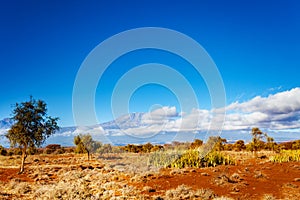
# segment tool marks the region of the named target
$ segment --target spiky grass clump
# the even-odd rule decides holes
[[[235,162],[230,156],[226,156],[220,152],[215,151],[211,152],[204,156],[201,156],[201,152],[197,150],[190,150],[185,153],[178,159],[171,163],[171,167],[177,168],[194,167],[198,168],[203,167],[207,167],[212,166],[214,167],[218,165],[226,165],[235,164]]]
[[[278,163],[287,162],[293,162],[298,161],[296,162],[300,161],[300,150],[284,150],[282,151],[278,154],[271,157],[270,156],[270,161],[275,162],[280,162]]]

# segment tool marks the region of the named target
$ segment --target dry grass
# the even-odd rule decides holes
[[[122,154],[102,155],[93,155],[92,160],[88,162],[85,155],[72,154],[52,155],[37,155],[29,156],[26,160],[25,174],[28,180],[13,178],[7,181],[0,180],[0,199],[104,199],[205,199],[228,200],[232,198],[216,194],[212,189],[205,188],[197,189],[193,189],[189,186],[183,185],[163,191],[159,191],[154,187],[147,186],[137,187],[152,179],[156,179],[161,172],[159,168],[148,164],[150,154],[120,153]],[[246,166],[244,171],[228,172],[219,171],[217,176],[213,175],[213,169],[209,172],[201,172],[201,176],[212,180],[216,186],[230,185],[233,191],[238,193],[243,179],[243,175],[248,174],[258,180],[267,181],[269,177],[262,170],[256,170],[248,171]],[[18,168],[20,163],[20,156],[0,156],[0,167],[9,169]],[[295,180],[291,180],[290,184],[283,185],[282,190],[286,199],[294,199],[299,197],[294,195],[300,193]],[[241,163],[248,159],[253,159],[253,155],[248,152],[223,152],[224,154],[229,155]],[[197,173],[192,169],[173,169],[169,171],[168,176],[183,176],[188,173]],[[271,194],[264,194],[261,199],[271,200],[276,198]],[[264,155],[271,156],[271,152],[263,152],[259,155]],[[269,162],[268,159],[257,160],[262,163]],[[289,193],[293,191],[293,196]]]

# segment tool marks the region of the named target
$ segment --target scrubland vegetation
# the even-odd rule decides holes
[[[96,141],[89,135],[79,135],[74,138],[74,147],[62,147],[56,144],[49,145],[43,148],[27,148],[27,154],[29,155],[25,164],[26,168],[24,174],[17,174],[22,152],[19,148],[7,148],[0,147],[0,192],[1,199],[299,199],[300,189],[300,140],[277,144],[271,139],[259,137],[246,144],[242,139],[230,145],[222,137],[211,137],[205,142],[198,139],[191,143],[174,142],[170,144],[160,145],[154,145],[149,143],[142,145],[135,145],[131,144],[121,147],[104,144]],[[207,151],[207,145],[215,144]],[[282,176],[286,176],[283,181]]]

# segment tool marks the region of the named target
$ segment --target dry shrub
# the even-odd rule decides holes
[[[181,185],[174,189],[173,189],[166,191],[165,196],[166,199],[170,199],[174,200],[181,199],[198,199],[207,200],[215,198],[216,196],[212,190],[208,189],[200,189],[196,191],[193,190],[189,187],[185,185]]]
[[[32,190],[31,186],[28,183],[24,182],[23,182],[19,179],[15,179],[11,180],[8,184],[8,187],[7,187],[11,192],[12,190],[14,194],[26,194],[31,192]]]
[[[264,194],[264,197],[263,195],[262,200],[276,200],[276,198],[271,194]]]

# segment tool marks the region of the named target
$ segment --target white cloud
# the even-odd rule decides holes
[[[143,134],[160,131],[184,131],[207,130],[209,129],[216,130],[220,129],[224,122],[223,130],[248,130],[253,127],[257,127],[274,130],[295,129],[300,128],[300,88],[294,88],[294,89],[270,95],[266,97],[257,96],[250,100],[241,103],[237,102],[231,104],[225,108],[215,110],[206,110],[194,109],[189,113],[184,113],[178,114],[175,107],[165,107],[146,114],[143,117],[144,126],[142,126],[135,128],[130,128],[129,132],[137,134]],[[223,110],[226,109],[226,118],[224,115]],[[175,115],[178,119],[173,119]]]
[[[254,126],[276,130],[300,128],[300,88],[295,88],[288,91],[281,92],[264,97],[258,96],[248,101],[242,103],[236,102],[226,107],[227,112],[225,129],[228,130],[241,126],[241,128],[252,127]]]
[[[147,124],[147,125],[151,124],[155,125],[161,124],[159,125],[166,124],[169,120],[170,118],[177,117],[178,115],[176,108],[177,107],[171,107],[165,106],[158,109],[151,111],[153,112],[145,113],[142,117],[142,124]]]
[[[255,112],[255,111],[267,113],[272,114],[280,114],[289,113],[297,111],[300,111],[300,88],[294,88],[294,89],[287,91],[277,93],[273,95],[269,95],[268,97],[262,97],[258,96],[249,101],[241,103],[236,102],[227,107],[228,110],[240,110],[244,112]]]

